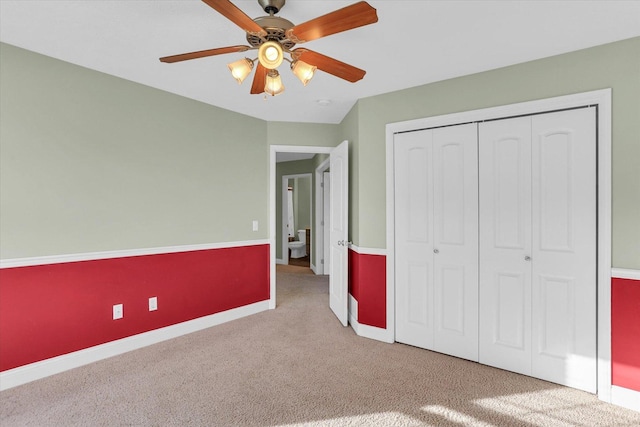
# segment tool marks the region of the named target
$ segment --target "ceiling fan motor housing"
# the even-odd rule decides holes
[[[275,14],[279,12],[285,4],[285,0],[258,0],[258,2],[265,12],[271,14]]]
[[[267,33],[264,39],[271,41],[276,41],[280,43],[284,49],[290,50],[296,43],[286,39],[286,30],[295,27],[293,23],[283,18],[274,16],[264,16],[254,19],[254,21],[263,28]],[[251,46],[258,47],[263,43],[263,39],[258,36],[247,33],[246,39]]]

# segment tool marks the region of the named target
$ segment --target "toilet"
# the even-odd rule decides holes
[[[302,258],[306,256],[306,230],[298,230],[298,240],[289,242],[288,246],[291,251],[291,258]]]

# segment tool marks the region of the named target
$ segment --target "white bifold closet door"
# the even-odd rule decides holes
[[[596,392],[596,142],[594,108],[579,109],[483,123],[479,125],[480,268],[480,362],[490,365],[591,392]]]
[[[396,134],[394,138],[395,201],[396,341],[472,360],[478,361],[478,249],[477,124],[463,125]]]

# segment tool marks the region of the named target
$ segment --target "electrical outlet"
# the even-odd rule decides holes
[[[113,305],[113,320],[115,320],[123,318],[123,304],[115,304],[117,305]]]
[[[257,220],[253,220],[252,224],[253,230],[254,231],[258,231],[258,222]]]
[[[148,302],[149,310],[150,311],[154,311],[158,309],[157,302],[157,297],[150,297]]]

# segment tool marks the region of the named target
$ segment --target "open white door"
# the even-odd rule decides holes
[[[348,326],[348,141],[344,141],[330,152],[330,237],[329,241],[330,249],[330,291],[330,307],[343,325]]]

